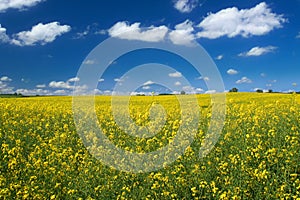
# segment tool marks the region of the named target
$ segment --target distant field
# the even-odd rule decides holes
[[[134,174],[119,171],[104,165],[96,159],[87,151],[77,133],[73,118],[72,103],[72,97],[0,98],[0,199],[157,199],[300,199],[300,95],[289,94],[228,93],[226,97],[226,119],[222,134],[213,150],[203,159],[198,159],[198,151],[209,124],[211,114],[210,95],[197,95],[200,111],[199,130],[191,146],[187,148],[184,155],[179,157],[174,163],[158,171],[146,173]],[[157,96],[153,97],[139,96],[131,97],[129,110],[132,118],[140,126],[149,124],[149,108],[154,102],[162,105],[166,109],[167,119],[165,125],[158,134],[151,138],[143,139],[129,136],[114,123],[110,107],[110,97],[98,96],[96,100],[96,109],[99,123],[107,137],[117,146],[128,151],[143,153],[152,151],[168,144],[174,137],[180,125],[180,106],[175,96]]]

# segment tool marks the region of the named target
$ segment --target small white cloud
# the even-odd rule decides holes
[[[266,84],[266,87],[272,87],[272,84]]]
[[[148,82],[143,83],[144,86],[151,85],[151,84],[155,84],[156,83],[150,80],[146,81]]]
[[[8,82],[12,81],[12,79],[6,76],[4,76],[0,78],[0,81],[4,81]]]
[[[211,79],[209,77],[205,77],[201,76],[196,79],[200,80],[209,81]]]
[[[156,42],[163,41],[169,29],[165,26],[158,26],[160,27],[151,26],[144,29],[143,30],[140,26],[141,23],[135,23],[131,24],[131,25],[124,21],[120,22],[118,22],[109,29],[108,32],[111,37],[114,37],[122,39],[133,40],[137,40],[149,42]]]
[[[286,22],[282,15],[277,14],[272,12],[272,11],[264,1],[252,8],[248,9],[239,9],[235,7],[224,9],[216,13],[209,13],[207,17],[197,26],[202,29],[197,35],[200,38],[204,38],[215,39],[224,36],[231,38],[238,36],[246,37],[255,36],[265,35],[271,31],[277,28],[281,28],[283,23]]]
[[[181,82],[178,81],[173,84],[176,86],[181,86]]]
[[[96,63],[96,61],[95,60],[87,59],[89,60],[85,60],[83,63],[83,64],[88,65],[92,65]]]
[[[8,9],[12,8],[16,9],[23,10],[30,7],[34,6],[39,3],[44,1],[46,0],[1,0],[0,3],[0,13],[3,12],[4,12]]]
[[[68,91],[64,90],[58,90],[54,91],[54,94],[57,95],[68,95],[69,94]]]
[[[124,79],[116,78],[113,80],[116,82],[122,82],[123,80]]]
[[[0,79],[0,94],[9,94],[14,93],[13,89],[15,88],[9,86],[9,81],[1,81]]]
[[[267,75],[265,73],[261,73],[260,75],[261,77],[265,77]]]
[[[19,94],[19,93],[23,95],[31,96],[40,95],[52,95],[52,92],[48,91],[50,90],[38,89],[17,89],[15,92]]]
[[[232,75],[238,74],[238,71],[234,69],[229,69],[228,71],[227,69],[227,74]]]
[[[297,39],[300,38],[300,31],[296,37]]]
[[[54,88],[69,89],[73,89],[73,85],[72,87],[68,82],[60,81],[52,81],[49,83],[49,87]]]
[[[201,88],[197,88],[195,89],[197,93],[199,93],[205,91]]]
[[[98,79],[98,82],[103,82],[104,80],[105,79],[102,78]]]
[[[252,80],[246,77],[242,77],[241,79],[236,81],[237,84],[248,83],[252,83]]]
[[[79,77],[72,77],[74,78],[70,78],[67,82],[78,82],[80,80]]]
[[[148,86],[143,86],[142,89],[147,90],[151,88],[151,87],[147,85]]]
[[[179,72],[175,72],[173,73],[169,73],[169,77],[176,78],[182,77],[182,74]]]
[[[71,27],[67,25],[60,25],[59,22],[53,22],[46,24],[40,23],[32,27],[31,31],[26,31],[20,32],[12,36],[15,38],[11,40],[11,43],[20,46],[32,46],[38,44],[44,45],[52,42],[59,36],[70,31]]]
[[[10,39],[8,35],[6,33],[6,28],[2,27],[0,23],[0,42],[7,43],[11,40]]]
[[[223,55],[218,55],[216,58],[216,60],[222,60],[223,59]]]
[[[259,56],[269,53],[274,52],[277,48],[278,47],[271,46],[267,46],[265,47],[254,47],[247,52],[240,53],[239,56],[249,57],[250,56]]]
[[[218,91],[214,90],[209,90],[205,91],[205,94],[214,94]]]
[[[178,10],[179,12],[184,13],[190,13],[195,7],[196,9],[197,3],[198,5],[198,0],[178,0],[174,1],[174,8]]]
[[[292,83],[292,86],[296,87],[297,85],[297,83]]]
[[[44,84],[40,84],[35,86],[38,88],[45,88],[47,86]]]
[[[182,23],[176,25],[174,30],[169,33],[169,39],[174,43],[172,44],[178,45],[193,46],[195,43],[195,37],[193,33],[194,32],[193,23],[189,20],[187,20]]]

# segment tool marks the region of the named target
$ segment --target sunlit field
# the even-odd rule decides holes
[[[0,199],[157,199],[300,199],[300,96],[295,94],[228,93],[226,97],[226,119],[222,133],[216,145],[206,157],[199,159],[199,149],[210,122],[211,112],[210,95],[197,95],[200,108],[199,127],[194,141],[176,161],[160,170],[147,173],[126,173],[104,165],[90,154],[83,144],[77,133],[73,118],[72,103],[72,97],[0,98]],[[146,125],[149,121],[149,108],[153,103],[160,104],[165,108],[167,116],[164,126],[158,134],[146,139],[136,138],[128,135],[118,127],[114,121],[110,108],[110,97],[98,96],[96,100],[96,109],[99,123],[107,137],[117,146],[125,150],[142,153],[149,152],[167,145],[174,137],[180,124],[180,106],[175,96],[139,96],[131,97],[129,109],[132,119],[140,126]]]

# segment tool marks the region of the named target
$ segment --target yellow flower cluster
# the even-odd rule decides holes
[[[105,165],[91,155],[84,145],[76,130],[73,117],[71,97],[39,97],[11,99],[0,98],[0,199],[180,199],[300,199],[300,95],[238,93],[234,94],[229,93],[227,97],[225,126],[215,147],[206,157],[199,159],[199,149],[210,124],[211,108],[210,95],[197,95],[200,108],[199,129],[193,142],[175,162],[157,171],[136,174],[119,171]],[[151,125],[149,109],[153,103],[162,105],[166,112],[166,120],[162,128],[155,136],[148,138],[139,138],[129,135],[117,125],[111,111],[111,97],[100,96],[95,98],[95,107],[100,127],[110,141],[118,147],[128,151],[142,153],[154,151],[166,145],[173,140],[182,122],[181,116],[180,105],[175,96],[139,97],[131,97],[129,109],[131,118],[137,125],[144,126]],[[90,134],[92,141],[97,142],[95,135]]]

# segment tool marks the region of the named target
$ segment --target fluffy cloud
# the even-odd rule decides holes
[[[49,87],[53,88],[68,89],[72,89],[75,87],[71,85],[67,82],[61,81],[52,81],[49,83]]]
[[[265,47],[254,47],[247,52],[240,53],[239,56],[243,56],[247,57],[252,56],[259,56],[269,53],[273,52],[278,48],[273,46],[272,46],[269,46]]]
[[[160,27],[151,26],[143,31],[140,27],[140,23],[135,23],[131,24],[131,25],[126,22],[122,21],[124,22],[118,22],[109,29],[108,32],[111,37],[114,37],[122,39],[133,40],[137,40],[149,42],[156,42],[163,41],[169,29],[165,26],[158,26]]]
[[[198,4],[198,0],[178,0],[174,1],[174,8],[181,12],[182,13],[188,13],[192,11],[197,5]]]
[[[12,81],[12,79],[6,76],[4,76],[0,78],[0,81],[4,81],[3,82],[5,81],[8,82]]]
[[[30,96],[35,95],[52,95],[52,92],[48,90],[40,89],[18,89],[14,92],[19,93],[23,95],[26,95]]]
[[[9,82],[10,82],[13,80],[9,78],[10,77],[4,76],[0,78],[0,93],[3,94],[8,94],[13,93],[13,89],[15,88],[9,86]]]
[[[176,72],[172,73],[169,73],[169,77],[175,78],[179,78],[183,76],[182,75],[180,72]]]
[[[78,77],[75,77],[68,79],[67,83],[68,82],[78,82],[80,79]]]
[[[0,23],[0,42],[7,43],[5,42],[9,42],[10,38],[9,37],[6,33],[6,28],[2,27]]]
[[[195,42],[195,37],[193,33],[194,31],[193,24],[194,23],[189,20],[187,20],[182,23],[176,25],[174,30],[169,33],[169,39],[174,43],[172,44],[180,45],[192,46]]]
[[[211,13],[197,26],[202,29],[197,35],[200,38],[206,38],[213,39],[218,38],[224,36],[231,38],[240,35],[244,37],[264,35],[276,28],[281,28],[283,23],[287,20],[282,16],[272,12],[272,11],[265,2],[263,2],[250,9],[239,9],[235,7],[224,9],[216,13]]]
[[[32,27],[33,28],[29,31],[23,31],[18,33],[13,36],[15,38],[10,42],[12,43],[19,46],[32,46],[38,44],[44,45],[48,43],[52,42],[59,36],[70,31],[71,27],[67,25],[62,25],[61,26],[59,22],[53,22],[46,24],[40,23]]]
[[[246,77],[242,77],[241,79],[236,81],[237,84],[248,83],[252,83],[252,80]]]
[[[19,9],[19,10],[26,9],[26,8],[34,6],[39,3],[45,0],[1,0],[0,3],[0,13],[5,11],[10,8]]]
[[[238,73],[239,72],[233,69],[229,69],[228,71],[227,69],[227,74],[232,75],[234,75]]]

